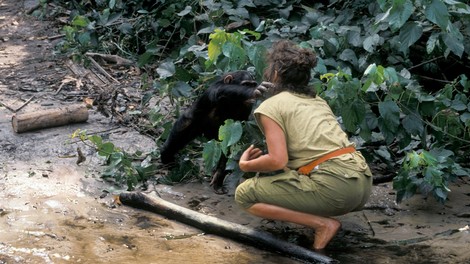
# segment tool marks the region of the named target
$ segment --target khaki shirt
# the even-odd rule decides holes
[[[326,101],[318,96],[314,98],[302,95],[284,91],[269,98],[260,104],[260,106],[254,111],[255,118],[262,132],[264,133],[260,120],[260,115],[262,114],[274,120],[282,129],[286,137],[286,141],[289,160],[287,166],[292,169],[297,169],[331,152],[344,147],[355,146],[349,140],[346,133],[342,130],[335,116]],[[359,158],[361,163],[365,165],[363,156],[359,155],[344,155],[338,158],[349,159],[353,156],[353,159]],[[366,168],[360,168],[361,171]]]

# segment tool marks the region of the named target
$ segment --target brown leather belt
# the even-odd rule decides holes
[[[306,165],[301,167],[297,170],[299,174],[307,175],[318,165],[323,162],[335,157],[345,154],[355,152],[356,150],[355,148],[351,146],[334,151],[323,156],[318,159],[313,161],[310,163]]]

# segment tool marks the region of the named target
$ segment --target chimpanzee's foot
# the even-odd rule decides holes
[[[227,173],[223,170],[219,170],[218,168],[213,174],[210,184],[214,190],[215,193],[220,194],[224,194],[228,193],[228,189],[224,186],[224,181]]]
[[[213,189],[216,194],[224,194],[228,193],[228,189],[224,186],[223,182],[224,181],[220,182],[220,178],[218,174],[214,174],[210,183],[210,187],[211,185]]]
[[[217,194],[226,194],[228,193],[228,189],[224,186],[218,186],[220,187],[213,186],[214,192]]]

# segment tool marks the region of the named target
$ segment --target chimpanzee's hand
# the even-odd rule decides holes
[[[260,85],[258,85],[254,92],[254,95],[256,98],[261,97],[267,92],[270,90],[272,90],[274,88],[274,84],[270,82],[263,81]]]

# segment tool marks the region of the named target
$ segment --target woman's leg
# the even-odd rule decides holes
[[[256,216],[268,219],[284,221],[290,222],[313,228],[315,231],[313,249],[318,250],[325,248],[330,241],[336,234],[342,225],[338,220],[331,218],[323,217],[296,211],[277,206],[264,203],[257,203],[246,209],[248,212]]]

